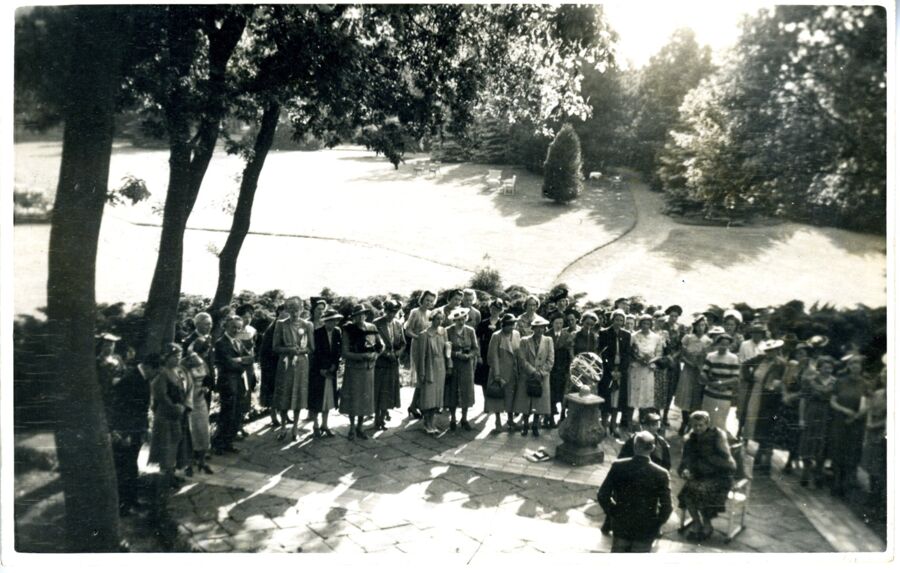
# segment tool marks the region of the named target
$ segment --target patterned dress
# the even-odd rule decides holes
[[[368,416],[374,414],[375,409],[374,392],[374,372],[376,360],[352,356],[350,354],[380,353],[384,347],[374,323],[365,322],[360,326],[352,322],[347,322],[343,327],[342,350],[344,354],[345,367],[339,407],[339,413],[351,416]]]
[[[298,411],[308,407],[309,360],[308,354],[291,355],[284,353],[279,353],[278,363],[275,382],[274,404],[277,409],[282,411],[291,410]],[[277,350],[295,346],[302,350],[312,351],[311,330],[311,324],[302,319],[296,322],[289,317],[276,323],[273,339],[273,348]]]
[[[804,418],[805,425],[800,438],[799,449],[800,458],[824,461],[827,451],[827,439],[831,416],[830,400],[837,379],[830,375],[826,377],[818,375],[813,378],[800,380],[803,386]]]
[[[688,414],[700,409],[702,405],[703,390],[700,375],[704,360],[713,341],[705,334],[698,336],[692,333],[684,336],[681,341],[683,365],[675,398],[675,405]]]
[[[655,398],[657,381],[656,368],[650,368],[650,361],[661,357],[663,352],[663,340],[660,335],[651,331],[645,335],[641,330],[632,334],[632,359],[629,372],[628,389],[628,408],[644,408],[655,407],[657,403]]]
[[[732,480],[737,466],[729,448],[727,436],[724,430],[711,426],[701,434],[689,433],[684,443],[683,454],[679,469],[679,474],[687,468],[691,473],[691,477],[685,481],[684,485],[678,496],[680,507],[687,509],[698,509],[708,516],[714,516],[724,511],[726,500],[732,486]]]
[[[446,381],[446,350],[448,342],[446,330],[441,326],[436,329],[428,329],[419,335],[414,344],[415,352],[417,359],[416,365],[417,375],[417,388],[419,392],[419,407],[423,410],[441,410],[444,406],[444,388]]]

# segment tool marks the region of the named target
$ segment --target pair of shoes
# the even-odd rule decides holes
[[[370,438],[360,429],[356,429],[355,433],[358,438],[362,440],[366,440]]]
[[[203,463],[205,464],[200,465],[199,468],[201,470],[206,474],[211,476],[214,472],[211,467],[207,464]]]
[[[538,424],[537,426],[536,424],[532,426],[532,433],[534,437],[539,437],[540,435]]]
[[[456,431],[457,425],[457,424],[456,420],[451,420],[449,426],[449,430],[452,431]]]
[[[313,429],[313,437],[314,439],[318,439],[322,437],[322,433],[320,429],[317,427]]]
[[[408,412],[409,416],[415,419],[420,419],[423,417],[422,416],[421,412],[417,410],[412,408],[408,408]]]
[[[468,421],[464,419],[460,423],[460,427],[465,431],[472,431],[472,428]]]
[[[336,435],[327,427],[323,427],[321,430],[322,434],[327,437],[333,437]]]
[[[521,431],[521,435],[523,436],[527,436],[528,434],[529,429],[527,425],[523,425],[523,427]]]
[[[425,432],[430,435],[436,435],[440,434],[440,430],[435,427],[430,427],[432,428],[427,428],[426,427]]]
[[[384,418],[384,420],[389,421],[391,421],[391,417],[389,413],[385,413]]]

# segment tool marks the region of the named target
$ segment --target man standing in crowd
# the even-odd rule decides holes
[[[625,312],[618,308],[611,313],[611,326],[601,330],[598,336],[598,344],[604,368],[603,375],[599,387],[599,394],[604,400],[602,410],[604,426],[608,424],[610,434],[615,435],[616,425],[617,407],[621,406],[623,413],[623,424],[632,419],[633,410],[627,407],[627,389],[628,373],[631,351],[631,334],[624,329],[625,317]]]
[[[127,369],[123,377],[111,386],[105,405],[107,421],[111,436],[112,448],[117,480],[120,515],[126,515],[139,507],[137,494],[138,466],[138,458],[148,427],[148,415],[150,404],[150,383],[158,374],[161,364],[159,355],[154,353],[146,356],[139,365]]]
[[[655,438],[650,432],[642,431],[634,435],[634,457],[616,460],[598,492],[597,499],[611,523],[613,538],[612,552],[651,552],[653,543],[672,512],[672,506],[668,472],[651,461],[651,455],[655,447]]]
[[[225,334],[216,342],[215,353],[220,401],[220,408],[217,432],[213,439],[213,446],[216,454],[220,455],[226,452],[236,453],[240,450],[232,446],[238,431],[240,420],[240,402],[246,389],[244,379],[245,367],[255,360],[238,338],[244,324],[240,317],[233,315],[225,320]]]

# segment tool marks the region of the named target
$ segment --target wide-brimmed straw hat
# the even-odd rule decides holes
[[[322,321],[339,320],[345,318],[341,314],[334,309],[327,309],[321,318]]]
[[[723,317],[723,321],[730,317],[735,319],[739,323],[743,323],[743,316],[738,310],[734,309],[729,309],[724,312]]]
[[[763,341],[759,346],[759,349],[765,352],[766,351],[774,350],[780,348],[784,345],[784,341],[776,339],[771,339]]]
[[[506,326],[512,324],[516,324],[517,320],[515,316],[511,314],[506,314],[501,318],[500,322],[501,326]]]
[[[468,309],[461,307],[459,307],[454,309],[448,314],[447,318],[451,321],[455,321],[459,319],[467,317],[469,313]]]
[[[539,315],[535,315],[533,319],[530,324],[531,327],[547,326],[551,323],[543,317]]]

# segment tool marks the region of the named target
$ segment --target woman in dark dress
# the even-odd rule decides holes
[[[799,409],[799,426],[801,430],[799,452],[803,465],[800,486],[807,486],[812,476],[816,487],[821,487],[823,480],[823,470],[827,455],[828,432],[831,418],[830,400],[837,380],[833,377],[834,359],[824,354],[816,362],[816,375],[808,378],[801,377],[802,393]]]
[[[447,329],[447,339],[450,344],[452,367],[447,374],[447,383],[445,387],[444,406],[450,409],[450,431],[456,431],[456,409],[460,408],[462,412],[460,424],[461,428],[466,431],[472,430],[467,418],[469,408],[474,405],[475,400],[474,385],[474,376],[475,364],[480,353],[476,334],[474,329],[465,323],[469,315],[468,309],[460,307],[450,312],[449,318],[453,324]]]
[[[336,310],[329,309],[319,318],[323,325],[314,331],[315,349],[312,356],[309,381],[308,408],[314,419],[313,433],[314,439],[322,436],[333,437],[333,433],[328,426],[329,411],[337,407],[336,383],[342,352],[342,333],[337,324],[339,320],[343,318]],[[322,422],[319,427],[319,417],[320,413]]]
[[[397,313],[401,307],[397,301],[387,300],[383,303],[385,314],[373,321],[385,346],[385,350],[376,359],[374,378],[375,382],[375,429],[386,430],[385,421],[389,419],[389,409],[400,407],[400,357],[405,349],[406,343],[403,331],[403,326],[396,318]]]
[[[279,423],[277,408],[274,407],[274,401],[275,381],[278,363],[278,356],[273,349],[274,332],[277,321],[286,317],[284,304],[277,306],[276,317],[264,331],[258,349],[258,361],[260,365],[260,387],[259,400],[261,407],[269,409],[272,427],[277,428],[288,423],[286,419]]]
[[[377,357],[384,347],[375,325],[364,320],[367,310],[363,304],[356,304],[351,314],[351,322],[344,324],[342,340],[342,353],[345,364],[344,376],[339,409],[341,413],[349,416],[350,428],[348,436],[350,440],[357,438],[364,440],[369,438],[362,430],[364,418],[374,414],[374,370]]]
[[[717,515],[725,510],[725,504],[732,485],[732,479],[736,469],[736,464],[730,450],[726,432],[710,424],[710,415],[703,411],[697,411],[690,415],[691,431],[685,439],[682,459],[678,472],[686,480],[678,496],[680,506],[689,512],[693,520],[688,538],[697,541],[708,538],[712,532],[711,520]]]
[[[865,413],[861,408],[861,400],[867,389],[867,383],[862,374],[863,357],[859,354],[848,357],[846,371],[838,378],[830,403],[832,414],[829,441],[834,478],[831,493],[837,497],[844,497],[855,480],[856,469],[861,459],[863,440],[865,429]]]
[[[791,474],[795,464],[799,464],[800,458],[799,446],[801,433],[799,408],[803,392],[803,378],[815,378],[816,372],[807,353],[806,344],[797,344],[792,348],[791,359],[787,362],[782,382],[781,403],[779,415],[775,430],[775,444],[789,453],[788,459],[783,470],[783,474]],[[786,348],[788,336],[784,338]]]
[[[494,299],[489,306],[490,315],[479,323],[476,328],[476,335],[480,351],[478,362],[476,366],[474,378],[474,383],[482,387],[483,393],[488,381],[490,369],[488,363],[487,355],[489,342],[491,337],[500,327],[500,322],[505,305],[502,299]]]

